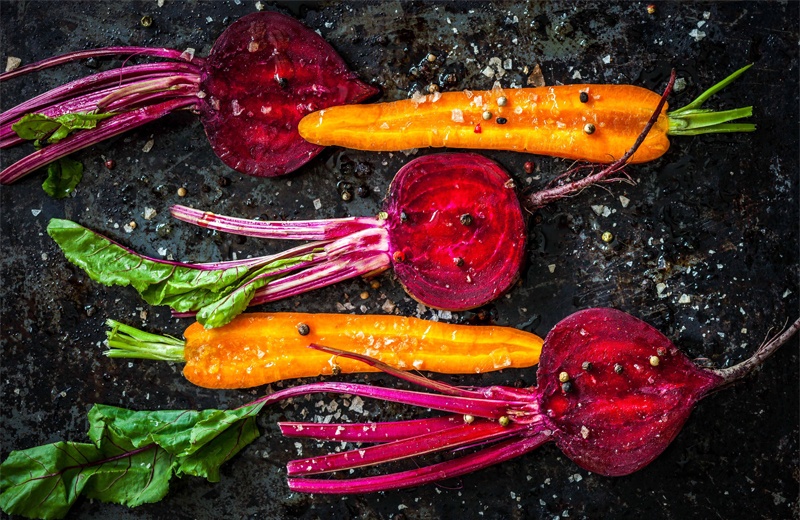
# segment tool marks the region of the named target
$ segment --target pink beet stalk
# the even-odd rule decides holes
[[[358,80],[331,46],[321,37],[294,19],[278,13],[266,11],[245,16],[228,27],[215,43],[208,57],[204,59],[187,52],[139,47],[110,47],[70,53],[38,62],[1,75],[0,81],[10,80],[26,74],[80,59],[113,55],[149,57],[174,61],[125,66],[76,80],[46,92],[0,114],[0,148],[20,144],[11,127],[29,113],[55,117],[65,114],[113,114],[115,132],[101,131],[100,127],[78,129],[69,146],[45,152],[51,145],[16,163],[0,173],[0,183],[10,183],[63,156],[164,116],[175,110],[191,110],[199,115],[215,153],[228,165],[243,173],[259,176],[275,176],[291,172],[315,156],[322,148],[304,141],[297,131],[297,123],[306,113],[336,105],[360,102],[376,94],[378,90]]]
[[[388,423],[334,424],[280,423],[281,432],[290,437],[306,437],[336,442],[367,442],[375,445],[288,463],[289,488],[299,492],[345,494],[373,492],[409,487],[451,478],[520,456],[552,439],[574,462],[591,471],[606,476],[627,475],[647,465],[673,440],[696,403],[717,389],[749,375],[800,329],[800,319],[766,343],[749,359],[728,369],[712,370],[697,367],[657,330],[627,314],[611,309],[591,309],[573,314],[556,325],[545,340],[537,376],[538,387],[523,390],[501,387],[465,390],[398,371],[374,359],[323,346],[310,346],[340,356],[356,359],[429,388],[436,388],[449,396],[441,401],[423,393],[411,400],[406,390],[369,391],[370,396],[405,403],[420,401],[431,409],[452,412],[444,417]],[[302,477],[364,467],[440,451],[457,452],[469,446],[479,450],[429,466],[382,475],[334,480]],[[323,383],[284,390],[256,401],[265,403],[317,391],[353,391],[357,395],[368,395],[359,385],[339,388],[340,383]],[[484,419],[470,412],[460,416],[452,413],[456,408],[465,409],[468,402],[486,404]]]

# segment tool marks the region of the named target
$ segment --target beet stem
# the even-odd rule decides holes
[[[191,74],[177,74],[162,78],[152,79],[136,82],[115,90],[97,102],[97,109],[101,111],[108,109],[113,102],[122,100],[129,96],[134,96],[138,94],[147,94],[175,90],[179,87],[189,87],[194,86],[197,90],[200,80],[200,76]]]
[[[189,74],[200,75],[200,68],[188,63],[154,63],[127,67],[105,71],[67,83],[37,96],[14,107],[0,114],[0,124],[4,124],[18,119],[27,113],[31,113],[57,102],[67,100],[111,86],[119,87],[137,81],[180,74]]]
[[[446,412],[465,414],[492,419],[498,419],[508,413],[508,407],[514,404],[501,400],[466,398],[454,396],[445,396],[423,392],[377,387],[365,384],[338,382],[319,382],[285,389],[258,399],[244,406],[262,403],[266,406],[276,403],[291,397],[299,397],[317,393],[332,392],[342,394],[347,394],[433,409]]]
[[[287,475],[292,476],[308,475],[346,470],[385,463],[459,447],[481,441],[492,441],[520,434],[528,426],[513,426],[505,427],[493,421],[476,421],[470,424],[464,423],[440,430],[365,448],[360,448],[322,456],[290,461],[287,465]]]
[[[800,330],[800,318],[783,331],[764,343],[750,358],[738,364],[728,368],[712,370],[712,372],[720,376],[722,380],[719,386],[724,386],[732,383],[746,376],[763,364],[766,359],[776,352],[778,348],[784,344],[796,333]]]
[[[364,355],[312,343],[308,346],[310,348],[337,355],[343,357],[357,360],[368,365],[379,369],[388,374],[431,390],[437,391],[444,394],[465,397],[475,397],[480,398],[485,396],[482,393],[464,389],[433,380],[414,374],[398,370],[393,367],[374,358]]]
[[[342,442],[361,442],[374,443],[389,442],[410,437],[464,423],[463,415],[448,415],[447,416],[392,422],[353,423],[341,424],[289,422],[279,422],[278,425],[283,436],[293,438],[309,438],[320,440]]]
[[[95,129],[82,131],[72,135],[59,142],[45,147],[33,153],[11,165],[0,173],[0,184],[9,184],[45,165],[67,155],[132,129],[160,118],[176,110],[197,106],[198,98],[179,98],[118,115],[100,122]]]
[[[359,217],[302,221],[262,221],[218,215],[211,212],[203,211],[176,204],[170,208],[172,216],[183,221],[209,229],[258,238],[295,240],[323,240],[341,238],[359,231],[372,228],[385,227],[384,221],[369,217]]]
[[[138,55],[185,61],[201,65],[205,60],[185,52],[164,48],[118,46],[116,47],[106,47],[72,52],[38,61],[5,73],[0,74],[0,82],[7,81],[26,74],[39,71],[82,59],[105,56],[124,55],[134,56]]]
[[[375,492],[405,488],[425,484],[459,476],[521,456],[537,448],[550,439],[551,432],[541,431],[535,435],[518,440],[507,441],[456,459],[412,470],[386,475],[353,479],[331,480],[296,478],[288,478],[289,488],[293,491],[311,493],[347,494]]]
[[[384,227],[374,227],[338,239],[326,245],[320,256],[321,260],[318,264],[289,276],[276,280],[257,290],[250,303],[252,305],[274,301],[299,294],[355,277],[376,274],[389,268],[391,264],[387,232]]]
[[[564,185],[540,191],[532,194],[527,198],[526,206],[530,211],[534,211],[550,203],[580,191],[592,185],[607,181],[610,176],[620,172],[643,142],[650,131],[657,121],[675,82],[676,74],[674,68],[671,73],[669,81],[655,110],[632,146],[622,157],[599,172]]]

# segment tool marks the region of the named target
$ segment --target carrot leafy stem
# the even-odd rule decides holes
[[[703,104],[712,96],[726,87],[751,67],[752,63],[739,69],[707,90],[686,106],[668,113],[670,135],[698,135],[711,133],[751,132],[755,130],[755,125],[750,123],[731,123],[731,121],[752,116],[752,106],[722,111],[701,108]]]

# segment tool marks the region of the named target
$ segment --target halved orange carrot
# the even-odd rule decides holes
[[[240,315],[223,327],[208,329],[196,322],[184,331],[185,342],[175,338],[147,333],[109,319],[108,345],[110,357],[155,359],[186,362],[183,374],[192,383],[209,388],[247,388],[286,379],[378,370],[351,359],[340,358],[307,347],[313,343],[370,356],[402,370],[421,370],[444,373],[479,373],[508,368],[524,368],[538,363],[542,340],[534,334],[509,327],[458,325],[399,316],[286,313],[252,313]]]
[[[389,151],[428,147],[444,147],[522,151],[601,163],[613,162],[624,154],[643,129],[659,102],[661,96],[644,88],[628,85],[598,85],[590,84],[517,89],[496,88],[488,91],[469,91],[416,95],[412,99],[367,105],[341,105],[309,114],[300,121],[298,131],[304,139],[318,145],[335,145],[362,150]],[[669,147],[668,135],[693,135],[708,133],[753,131],[754,125],[728,122],[752,115],[752,107],[718,112],[700,108],[709,97],[723,88],[748,69],[748,65],[706,91],[686,107],[668,113],[666,104],[657,122],[630,161],[636,163],[652,160],[664,154]]]

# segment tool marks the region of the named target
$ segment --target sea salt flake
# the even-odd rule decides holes
[[[40,209],[32,209],[31,212],[34,217],[39,215],[40,214],[42,210]]]
[[[5,72],[10,72],[20,67],[22,60],[17,57],[9,56],[6,63]]]
[[[689,32],[689,36],[691,36],[697,42],[701,41],[702,40],[706,37],[706,33],[695,28],[691,31]]]
[[[313,204],[314,208],[317,210],[321,209],[322,207],[321,199],[317,198],[318,199],[314,199]]]

